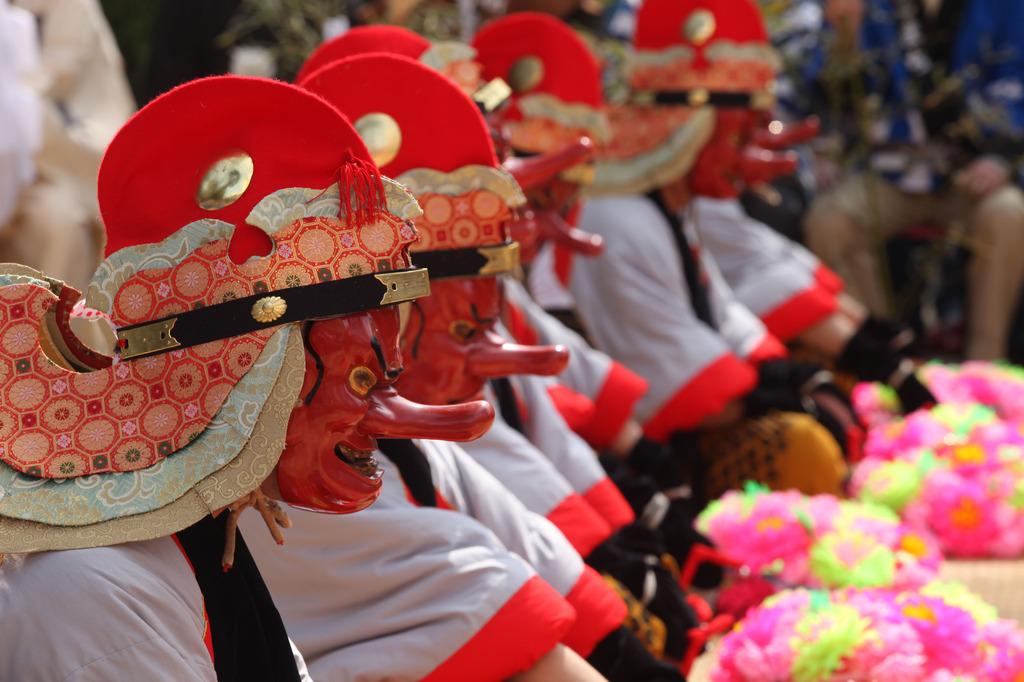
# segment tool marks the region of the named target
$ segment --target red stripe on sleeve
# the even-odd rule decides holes
[[[836,295],[817,281],[807,289],[793,296],[763,316],[762,320],[771,333],[784,342],[789,341],[839,310]]]
[[[768,360],[781,359],[788,357],[788,350],[773,333],[767,332],[758,344],[747,356],[747,361],[754,367]]]
[[[845,284],[841,277],[823,264],[819,264],[815,272],[815,279],[821,287],[830,293],[837,295],[845,289]]]
[[[636,403],[647,393],[648,385],[646,380],[619,363],[613,361],[602,386],[594,402],[594,413],[589,423],[577,432],[596,449],[600,450],[609,446],[620,433],[628,420],[632,417]]]
[[[463,682],[506,679],[529,669],[561,641],[573,625],[575,613],[569,603],[541,578],[534,576],[524,584],[472,638],[436,669],[423,678],[422,682]],[[401,652],[396,650],[395,655],[400,656]]]
[[[608,523],[614,531],[635,521],[635,515],[631,507],[615,484],[606,476],[584,493],[583,497]]]
[[[578,434],[593,422],[596,411],[596,405],[590,398],[562,384],[554,383],[547,386],[547,392],[554,406],[569,427]]]
[[[561,642],[585,658],[592,653],[597,644],[623,623],[627,615],[627,607],[622,599],[595,570],[588,566],[584,566],[584,570],[576,584],[565,598],[576,609],[577,618],[573,627]]]
[[[574,493],[569,495],[547,515],[548,520],[561,530],[571,544],[581,556],[586,557],[595,548],[611,536],[613,531],[609,523],[580,495]]]
[[[645,434],[652,439],[665,442],[674,431],[693,428],[707,417],[718,413],[731,401],[749,392],[756,384],[757,374],[751,365],[728,352],[708,365],[664,403],[657,413],[644,425]]]

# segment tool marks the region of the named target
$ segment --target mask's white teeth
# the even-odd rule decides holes
[[[369,450],[362,450],[351,448],[340,443],[335,444],[335,455],[353,469],[367,478],[373,480],[379,479],[383,473],[373,455],[373,451]]]

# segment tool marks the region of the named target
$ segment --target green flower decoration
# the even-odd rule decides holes
[[[919,493],[923,479],[923,473],[919,466],[903,460],[895,460],[882,464],[869,474],[859,497],[863,502],[881,505],[899,514]]]
[[[951,606],[959,608],[971,615],[980,626],[998,620],[998,610],[960,582],[935,580],[923,587],[920,592],[923,596],[937,598]]]
[[[893,584],[896,568],[896,558],[893,552],[865,533],[852,531],[829,533],[821,537],[810,549],[810,569],[826,587],[833,588],[855,587],[860,588],[888,587]]]
[[[792,669],[793,679],[797,682],[817,682],[830,679],[841,667],[844,660],[850,658],[870,635],[870,623],[851,606],[839,604],[826,609],[811,612],[796,625],[796,634],[791,645],[796,654]]]

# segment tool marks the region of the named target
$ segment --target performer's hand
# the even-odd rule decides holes
[[[957,174],[955,181],[956,185],[975,197],[984,197],[1007,184],[1010,178],[1010,170],[1006,163],[997,157],[989,156],[982,156],[972,162]]]

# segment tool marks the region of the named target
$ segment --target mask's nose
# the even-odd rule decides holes
[[[557,211],[546,210],[529,210],[522,212],[521,216],[511,227],[514,239],[517,232],[531,232],[541,239],[549,239],[562,246],[576,253],[590,257],[600,255],[604,248],[602,236],[587,232],[571,225],[561,217]]]
[[[548,182],[559,173],[589,160],[594,152],[594,144],[588,137],[581,137],[575,142],[567,145],[555,151],[531,157],[511,157],[505,160],[502,165],[516,180],[523,190],[528,190]]]
[[[378,438],[427,438],[443,440],[464,441],[474,440],[485,433],[494,420],[494,410],[487,402],[477,401],[445,406],[430,406],[411,401],[401,396],[392,387],[373,391],[369,397],[369,408],[360,423],[359,428],[362,433]]]
[[[555,375],[561,373],[569,362],[569,350],[564,346],[535,346],[510,343],[494,332],[489,332],[474,344],[467,358],[467,370],[477,377],[489,379],[522,374],[545,375]]]

